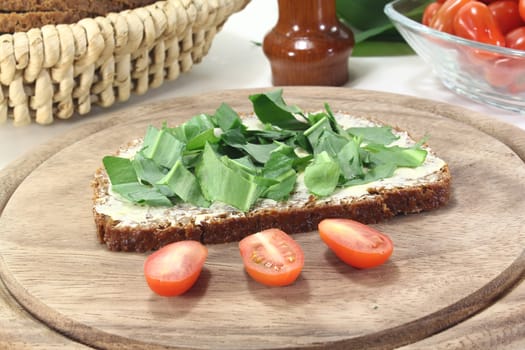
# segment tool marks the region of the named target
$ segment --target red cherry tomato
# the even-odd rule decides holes
[[[278,229],[269,229],[248,236],[242,239],[239,243],[240,252],[246,272],[256,281],[269,286],[285,286],[293,283],[297,278],[301,272],[304,265],[304,253],[300,246],[288,235],[284,232]]]
[[[525,21],[525,0],[519,0],[519,12],[523,21]]]
[[[498,1],[500,0],[477,0],[486,4],[490,4]],[[511,0],[516,2],[519,0]]]
[[[519,61],[514,60],[510,58],[502,58],[494,61],[486,61],[483,65],[483,75],[486,81],[490,83],[494,87],[499,88],[505,90],[512,85],[515,79],[516,65]]]
[[[182,294],[191,288],[199,277],[208,254],[207,248],[199,242],[195,241],[180,241],[165,246],[148,256],[144,265],[144,272],[147,283],[152,291],[162,296],[174,296]]]
[[[454,34],[454,19],[458,11],[466,4],[475,0],[446,0],[439,9],[434,16],[430,23],[430,27],[437,30],[449,33],[450,34]]]
[[[435,1],[426,6],[422,18],[422,24],[429,26],[433,18],[441,6],[441,3]]]
[[[520,50],[524,50],[525,52],[525,26],[524,26],[517,28],[510,32],[505,36],[506,46],[510,48]]]
[[[525,25],[525,23],[522,19],[519,13],[518,2],[511,0],[498,0],[488,5],[489,8],[500,30],[504,35],[516,28]]]
[[[454,31],[456,35],[468,39],[484,43],[500,46],[505,46],[505,38],[498,26],[488,6],[478,1],[474,1],[466,4],[458,11],[454,19]]]
[[[525,74],[522,74],[521,76],[516,79],[515,80],[508,88],[507,91],[512,94],[522,93],[525,92]]]
[[[325,219],[319,223],[318,227],[319,233],[322,239],[328,246],[341,260],[350,265],[357,268],[369,268],[377,266],[384,263],[391,256],[393,249],[393,245],[390,238],[371,227],[349,219]]]

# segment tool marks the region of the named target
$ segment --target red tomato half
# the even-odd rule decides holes
[[[246,272],[256,281],[269,286],[284,286],[293,283],[297,278],[301,272],[304,265],[304,253],[300,246],[288,235],[284,232],[278,229],[270,229],[247,236],[239,242],[239,248]]]
[[[156,293],[162,296],[176,296],[184,293],[194,285],[200,274],[208,254],[207,248],[199,242],[191,240],[172,243],[163,247],[157,251],[148,256],[144,265],[144,272],[146,280],[150,288]]]
[[[318,227],[319,233],[322,239],[328,246],[341,260],[350,265],[357,268],[371,268],[382,264],[388,260],[392,253],[393,249],[393,244],[389,237],[376,230],[371,227],[349,219],[325,219],[319,223]]]

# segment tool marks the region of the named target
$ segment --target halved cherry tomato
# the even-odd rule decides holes
[[[144,272],[147,283],[152,291],[162,296],[176,296],[184,293],[194,285],[200,274],[208,254],[208,249],[198,241],[189,240],[169,244],[161,248],[147,257],[144,266]]]
[[[481,2],[474,1],[466,4],[459,9],[454,19],[454,33],[459,36],[468,39],[488,44],[500,46],[505,46],[505,38],[498,26],[488,6]]]
[[[318,226],[319,233],[322,239],[328,246],[341,260],[350,265],[357,268],[371,268],[382,264],[388,260],[392,253],[393,249],[393,244],[389,237],[376,230],[370,226],[365,225],[353,220],[335,218],[322,220]]]
[[[427,5],[423,13],[422,20],[422,24],[429,26],[433,18],[437,12],[440,8],[442,4],[437,1],[436,1]]]
[[[277,229],[269,229],[248,236],[242,239],[239,243],[240,252],[246,272],[256,281],[269,286],[283,286],[291,284],[295,281],[301,272],[304,265],[304,254],[302,248],[287,234],[281,230]]]
[[[454,19],[458,11],[466,4],[475,0],[446,0],[442,5],[435,15],[430,23],[430,27],[437,30],[449,33],[450,34],[454,34]]]
[[[500,30],[504,35],[516,28],[525,25],[525,23],[522,19],[519,13],[518,2],[514,0],[498,0],[488,5],[489,8]]]

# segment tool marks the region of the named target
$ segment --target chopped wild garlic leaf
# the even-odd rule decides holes
[[[263,127],[255,130],[244,125],[238,113],[229,105],[222,103],[212,115],[200,114],[181,125],[171,128],[165,124],[159,129],[153,126],[149,126],[144,137],[142,147],[131,159],[111,156],[104,157],[103,163],[112,185],[112,191],[124,199],[140,205],[161,206],[171,206],[181,202],[186,202],[199,207],[206,207],[215,202],[221,202],[247,212],[257,200],[265,198],[280,201],[286,200],[294,192],[299,175],[303,172],[305,185],[312,195],[320,197],[330,196],[338,188],[367,183],[392,176],[398,167],[419,167],[425,160],[428,152],[421,147],[424,141],[407,148],[391,145],[399,138],[390,127],[353,127],[345,130],[337,122],[328,104],[324,104],[324,111],[313,113],[304,113],[299,107],[286,104],[279,90],[249,96],[255,115]]]

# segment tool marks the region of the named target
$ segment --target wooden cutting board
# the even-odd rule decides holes
[[[340,263],[321,242],[315,232],[295,235],[305,251],[306,261],[303,273],[294,285],[283,288],[268,288],[253,282],[243,271],[236,243],[210,246],[208,259],[201,278],[190,292],[178,298],[161,298],[150,292],[141,273],[146,254],[110,252],[97,242],[91,211],[91,177],[103,157],[131,139],[142,135],[148,124],[161,125],[164,120],[173,126],[200,112],[211,113],[224,101],[240,112],[251,111],[248,95],[262,90],[236,90],[175,99],[117,112],[114,116],[95,121],[28,157],[21,173],[12,172],[0,192],[0,275],[10,292],[29,312],[54,329],[85,344],[101,348],[282,349],[393,348],[420,340],[466,319],[494,302],[523,279],[525,272],[525,223],[521,219],[525,206],[522,196],[525,191],[524,137],[507,139],[508,130],[493,130],[488,118],[461,109],[405,96],[340,88],[285,88],[284,99],[307,110],[321,109],[325,101],[335,110],[343,110],[359,116],[374,118],[407,130],[417,139],[428,133],[430,146],[449,163],[453,178],[453,194],[449,206],[432,212],[397,218],[375,226],[393,238],[396,250],[388,263],[375,269],[357,270]]]

